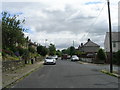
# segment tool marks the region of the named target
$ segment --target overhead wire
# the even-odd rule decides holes
[[[82,39],[84,37],[88,36],[90,32],[91,28],[92,29],[100,15],[102,14],[100,13],[104,10],[106,3],[107,2],[105,2],[99,13],[96,18],[94,22],[93,20],[93,24],[92,22],[88,28],[87,33],[88,34],[84,34],[81,38]]]

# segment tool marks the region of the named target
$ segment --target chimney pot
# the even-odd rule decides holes
[[[81,46],[83,46],[83,43],[81,43]]]
[[[90,40],[91,39],[88,39],[88,43]]]

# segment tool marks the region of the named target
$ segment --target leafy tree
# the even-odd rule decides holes
[[[56,53],[56,55],[60,56],[58,57],[62,56],[62,54],[60,50],[57,50]]]
[[[37,47],[37,50],[38,54],[43,55],[41,56],[46,56],[48,53],[48,49],[44,46],[41,45]]]
[[[55,45],[51,44],[50,43],[49,50],[49,55],[55,55],[56,53],[56,49]]]
[[[6,12],[2,12],[2,46],[4,49],[7,48],[11,48],[15,46],[17,44],[15,43],[22,44],[23,45],[25,41],[24,35],[23,32],[25,29],[22,28],[21,24],[24,23],[25,20],[20,20],[18,19],[18,15],[14,15],[14,16],[11,15]]]
[[[106,58],[105,51],[104,53],[103,49],[99,49],[99,50],[97,54],[97,58],[100,60],[105,60]]]
[[[36,51],[34,50],[36,49],[31,46],[29,46],[28,49],[31,53],[35,53]]]
[[[75,54],[79,56],[79,55],[83,54],[81,51],[77,50],[76,49]]]
[[[62,54],[67,54],[67,49],[63,49],[62,52]]]
[[[70,48],[70,54],[71,56],[75,54],[75,49],[72,45]]]
[[[66,48],[68,49],[63,49],[62,52],[62,54],[67,54],[72,56],[72,55],[76,54],[76,51],[74,47],[72,46],[70,47]]]

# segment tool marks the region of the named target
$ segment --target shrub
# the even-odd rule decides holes
[[[30,46],[29,46],[28,50],[32,53],[35,53],[36,52],[34,48]]]
[[[106,58],[105,51],[104,53],[103,49],[99,49],[99,50],[97,54],[97,58],[100,60],[105,60]]]
[[[120,49],[116,54],[117,64],[120,65]]]

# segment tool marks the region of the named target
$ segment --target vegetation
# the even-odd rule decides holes
[[[98,53],[97,54],[97,58],[100,60],[105,61],[106,57],[105,53],[103,49],[99,49]]]
[[[6,12],[2,12],[2,38],[3,36],[2,41],[2,45],[3,49],[4,49],[8,48],[12,50],[12,48],[13,48],[17,45],[15,44],[23,45],[25,41],[25,40],[24,36],[23,31],[26,29],[22,28],[21,24],[22,24],[26,21],[24,20],[20,20],[18,19],[18,15],[14,15],[14,16],[11,15]]]
[[[59,58],[60,57],[62,56],[62,52],[59,50],[57,50],[56,52],[56,56],[57,54]]]
[[[44,46],[41,45],[37,47],[37,50],[38,54],[43,55],[41,56],[46,56],[48,54],[49,50]]]
[[[33,46],[28,46],[29,42],[28,37],[26,39],[23,32],[27,29],[23,28],[22,24],[24,24],[25,20],[19,20],[19,15],[12,15],[6,12],[2,12],[2,54],[3,58],[7,58],[9,61],[9,59],[12,60],[17,60],[21,57],[25,59],[29,59],[32,56],[36,56],[37,54],[35,48],[31,47]]]
[[[34,48],[31,46],[29,46],[28,49],[31,53],[35,53],[36,52],[35,48]]]
[[[72,56],[73,55],[75,55],[76,50],[75,49],[72,45],[69,49],[70,52],[68,53]]]
[[[68,47],[67,49],[63,49],[62,52],[62,54],[75,55],[80,56],[78,55],[84,54],[84,53],[78,50],[77,50],[72,46]]]
[[[113,63],[119,65],[120,65],[120,49],[118,52],[114,53],[113,54]]]
[[[56,49],[55,45],[51,44],[50,45],[48,49],[49,49],[49,55],[56,55]]]

